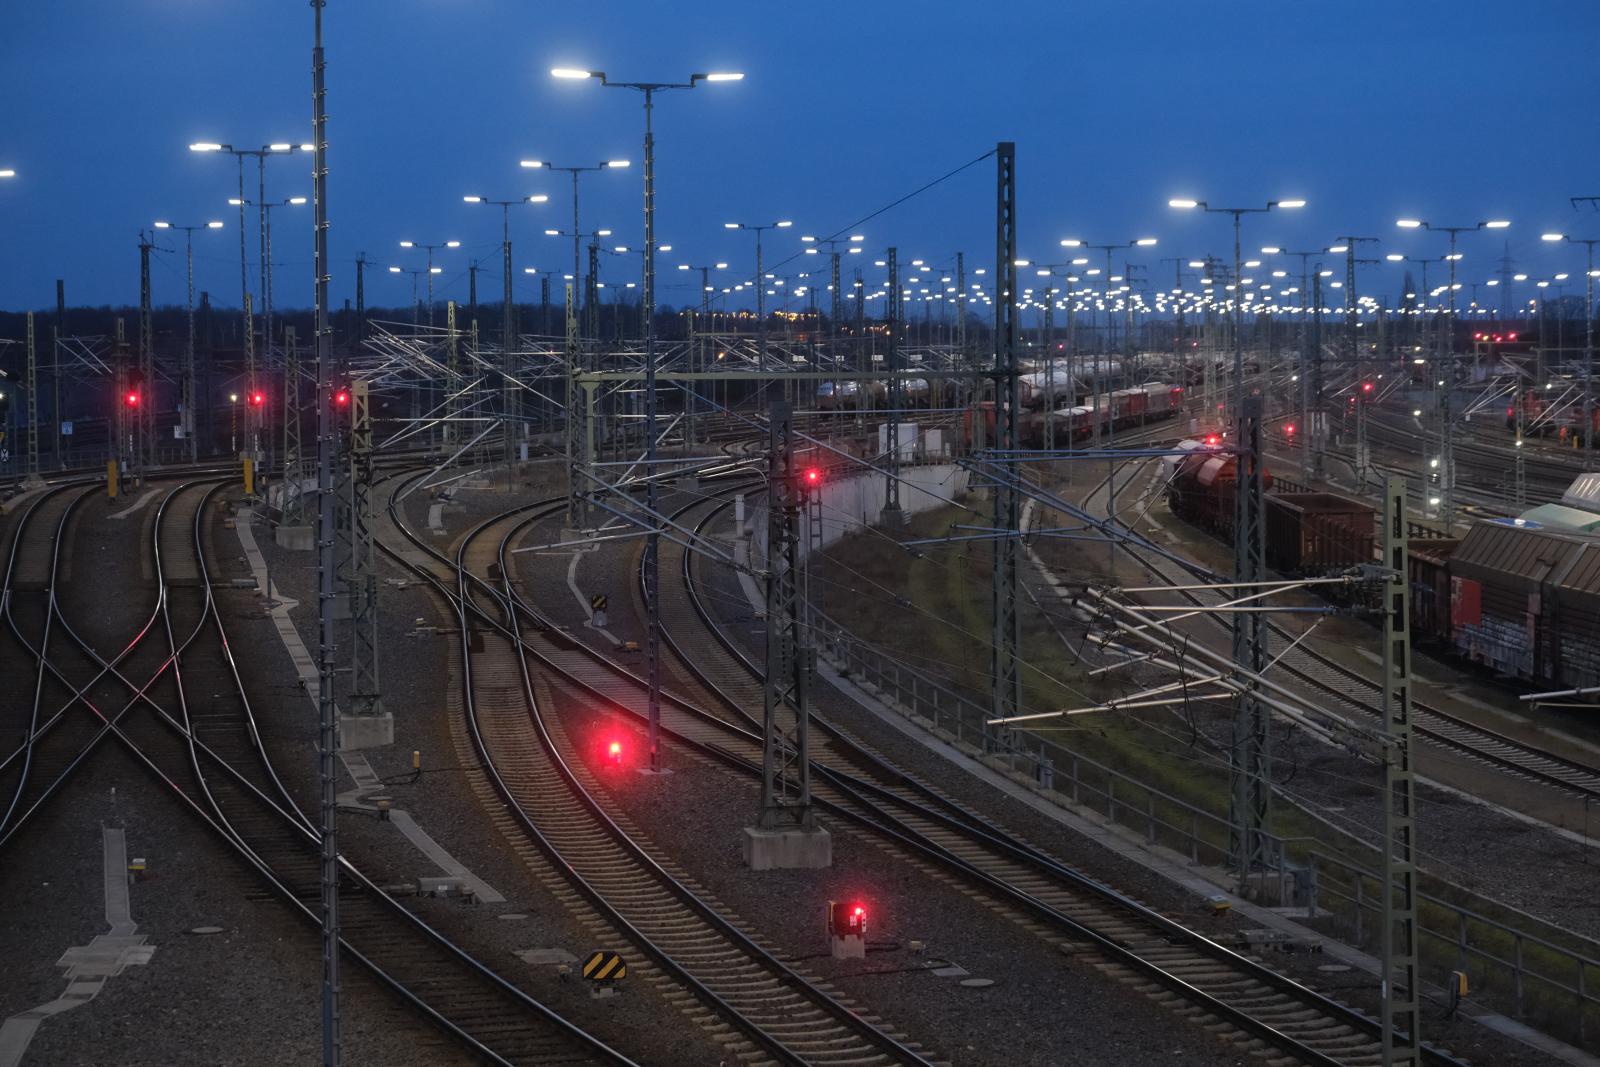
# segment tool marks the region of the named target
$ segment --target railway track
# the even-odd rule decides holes
[[[990,822],[884,762],[830,729],[813,752],[815,797],[822,810],[878,836],[949,877],[978,886],[1046,939],[1100,951],[1104,969],[1180,1012],[1235,1033],[1243,1044],[1300,1063],[1363,1065],[1380,1062],[1376,1022],[1195,933],[1067,867],[1027,843],[997,831]],[[678,677],[704,700],[690,702],[676,686],[663,695],[663,735],[754,778],[760,774],[761,734],[741,707],[760,702],[758,677],[748,662],[735,658],[714,624],[696,610],[691,576],[663,584],[662,611]],[[642,680],[594,650],[547,636],[560,630],[524,602],[519,607],[535,625],[523,645],[535,657],[550,656],[568,680],[616,708],[643,718],[645,697]],[[676,576],[689,560],[663,540],[663,566]],[[1428,1063],[1459,1063],[1438,1049],[1426,1048]],[[513,573],[503,551],[500,574]],[[508,584],[505,595],[514,599],[521,595]],[[531,638],[545,634],[546,650]]]
[[[552,694],[528,658],[560,677],[580,684],[593,663],[532,621],[505,574],[507,545],[542,512],[534,503],[482,523],[464,537],[452,562],[411,531],[391,504],[390,516],[397,530],[432,561],[430,567],[410,566],[450,600],[461,628],[465,702],[469,731],[480,760],[528,843],[551,859],[588,903],[670,979],[700,1003],[688,1013],[708,1029],[735,1028],[726,1045],[741,1060],[787,1064],[929,1064],[922,1051],[842,999],[824,984],[780,960],[683,873],[639,843],[639,833],[624,817],[608,812],[602,783],[582,759],[558,716],[547,713]]]
[[[167,494],[156,515],[152,545],[157,594],[149,621],[119,658],[107,662],[62,617],[55,620],[65,639],[125,691],[117,703],[97,704],[82,696],[69,700],[64,712],[81,702],[100,728],[55,781],[42,782],[43,796],[53,794],[96,745],[111,737],[261,877],[266,890],[311,924],[320,928],[320,837],[281,783],[266,753],[211,590],[213,584],[204,549],[208,504],[224,483],[214,481],[182,485]],[[486,1062],[497,1064],[632,1064],[629,1060],[567,1021],[473,957],[394,900],[346,860],[338,890],[343,951],[409,1006]],[[0,848],[13,841],[36,804],[6,827]],[[53,559],[61,559],[65,522],[56,523]],[[164,650],[149,642],[152,632],[165,636]],[[40,671],[55,669],[41,647]],[[60,574],[51,570],[52,591]]]
[[[1420,701],[1412,694],[1414,728],[1422,738],[1498,770],[1590,800],[1600,799],[1600,769],[1526,744]],[[1267,625],[1267,656],[1281,670],[1335,701],[1340,709],[1368,719],[1378,719],[1381,689],[1363,674],[1332,659],[1303,643],[1290,648],[1297,637],[1270,620]],[[1139,551],[1135,545],[1125,545],[1123,550],[1159,580],[1171,585],[1190,584],[1195,578],[1212,576],[1202,567],[1185,568],[1164,556]],[[1217,592],[1186,590],[1181,597],[1195,606],[1217,606],[1225,598]],[[1205,616],[1219,631],[1229,631],[1229,623],[1214,612]],[[1127,479],[1130,485],[1140,476],[1137,471]],[[1126,488],[1117,495],[1126,499]]]

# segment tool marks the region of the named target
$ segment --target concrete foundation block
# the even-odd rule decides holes
[[[315,547],[315,538],[313,528],[308,525],[280,525],[275,528],[274,536],[275,544],[281,549],[293,551],[309,551]]]
[[[827,868],[831,866],[831,834],[821,827],[810,830],[765,830],[754,827],[745,827],[742,832],[743,858],[746,866],[754,870]]]
[[[865,939],[861,936],[849,935],[829,935],[831,957],[835,959],[865,959],[866,955]]]
[[[886,528],[896,528],[903,527],[906,522],[906,513],[900,508],[887,506],[880,510],[879,524]]]
[[[386,712],[380,715],[341,715],[339,721],[340,749],[348,751],[386,746],[394,743],[394,723],[392,713]]]

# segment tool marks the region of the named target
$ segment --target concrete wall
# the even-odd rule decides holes
[[[834,543],[849,533],[877,523],[886,499],[886,479],[882,474],[867,473],[831,480],[822,487],[822,539],[825,546]],[[912,515],[935,509],[965,493],[967,486],[968,470],[949,463],[901,467],[900,504],[903,512]],[[763,497],[761,503],[748,511],[747,526],[750,530],[756,559],[765,558],[767,516]]]

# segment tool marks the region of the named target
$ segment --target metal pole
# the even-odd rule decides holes
[[[312,57],[314,150],[315,254],[315,316],[318,422],[318,529],[319,637],[318,668],[322,947],[322,1022],[324,1067],[337,1067],[340,1060],[338,868],[336,829],[336,789],[337,711],[334,700],[335,651],[334,588],[336,569],[334,557],[335,525],[333,467],[336,428],[330,411],[332,359],[328,318],[329,278],[327,187],[327,151],[322,10],[327,0],[310,0],[315,14],[315,36]]]
[[[511,475],[516,458],[516,440],[520,424],[520,407],[514,378],[515,366],[515,343],[512,319],[513,298],[512,283],[512,249],[509,237],[509,204],[502,203],[503,235],[502,247],[503,269],[502,373],[503,449],[509,489],[513,481]],[[430,295],[430,326],[432,322],[431,299]]]
[[[765,311],[765,290],[762,240],[765,227],[759,226],[756,228],[756,274],[758,329],[758,367],[765,372],[767,368],[767,355],[768,349],[767,326]]]
[[[193,227],[186,227],[187,301],[187,336],[181,392],[183,409],[181,419],[185,434],[190,464],[198,462],[197,431],[194,409],[196,389],[195,384],[195,350],[196,328],[194,313],[194,294],[192,240]]]
[[[900,416],[904,394],[903,385],[898,375],[899,369],[901,321],[901,296],[896,247],[889,247],[886,258],[888,274],[886,316],[887,372],[885,431],[888,453],[884,461],[886,498],[880,521],[885,525],[899,525],[904,519],[899,500]]]
[[[1383,584],[1383,699],[1385,736],[1384,873],[1381,943],[1381,1023],[1382,1061],[1385,1066],[1419,1064],[1421,1044],[1420,1023],[1415,805],[1410,692],[1409,585],[1405,515],[1407,485],[1401,476],[1386,479],[1382,544],[1386,571]]]
[[[1018,471],[1014,453],[1018,445],[1017,300],[1015,143],[1002,141],[996,148],[997,168],[995,294],[995,401],[997,462],[993,501],[993,527],[1002,534],[993,540],[992,599],[991,718],[1015,717],[1021,705],[1021,677],[1017,658],[1020,640],[1020,618],[1017,608],[1017,532],[1020,524],[1020,494],[1015,487]],[[991,736],[986,725],[986,739],[1003,745],[1011,735],[1008,727]]]
[[[1242,210],[1232,210],[1234,229],[1233,371],[1232,404],[1235,423],[1235,580],[1242,585],[1259,581],[1265,572],[1261,440],[1262,400],[1258,392],[1246,388],[1243,355],[1243,299],[1241,242]],[[1268,862],[1264,832],[1269,822],[1271,805],[1269,711],[1247,687],[1235,697],[1232,734],[1231,797],[1232,852],[1241,891],[1247,887],[1252,870]],[[1240,613],[1232,616],[1232,661],[1250,678],[1260,674],[1265,662],[1264,629],[1260,613]]]
[[[648,615],[647,652],[648,684],[648,738],[651,773],[661,772],[660,745],[660,605],[658,593],[659,559],[658,485],[656,346],[654,303],[655,247],[654,212],[653,91],[647,88],[643,90],[645,122],[644,155],[644,198],[645,234],[643,295],[646,377],[646,510],[649,529],[644,552],[644,581]]]

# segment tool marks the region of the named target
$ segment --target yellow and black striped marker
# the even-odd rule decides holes
[[[600,950],[592,953],[584,962],[582,972],[584,978],[594,982],[610,982],[625,978],[627,973],[626,964],[619,953]]]

